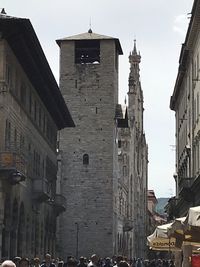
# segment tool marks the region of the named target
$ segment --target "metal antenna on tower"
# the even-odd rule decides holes
[[[90,16],[89,27],[88,33],[92,33],[91,24],[91,18]]]
[[[0,14],[2,15],[6,15],[7,14],[4,7],[3,9],[2,7]]]

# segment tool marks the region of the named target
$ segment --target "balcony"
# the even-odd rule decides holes
[[[55,208],[56,214],[58,215],[66,210],[66,199],[63,195],[59,194],[56,194],[54,200],[53,199],[53,204]]]
[[[0,153],[0,179],[5,179],[9,181],[13,185],[25,180],[27,171],[27,164],[24,156],[22,153],[18,153],[10,151],[3,151],[1,152]]]
[[[124,221],[123,230],[125,232],[131,231],[133,228],[133,221],[129,219],[125,219]]]
[[[34,179],[33,182],[32,187],[33,193],[33,197],[36,201],[40,202],[44,202],[48,200],[49,198],[50,200],[50,194],[48,188],[48,184],[47,180],[40,178],[42,179]]]

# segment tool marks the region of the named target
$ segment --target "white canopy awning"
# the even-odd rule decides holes
[[[188,214],[187,214],[185,222],[188,226],[199,227],[200,227],[200,206],[195,206],[197,207],[193,207],[189,208]]]
[[[147,239],[149,247],[153,250],[157,250],[161,251],[163,250],[168,251],[173,250],[177,250],[177,248],[175,246],[175,238],[169,238],[168,235],[168,229],[172,224],[173,223],[170,223],[166,224],[157,226],[155,230],[152,235],[148,236]]]

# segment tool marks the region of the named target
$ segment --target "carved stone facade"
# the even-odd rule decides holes
[[[143,128],[143,113],[144,109],[143,104],[143,93],[141,88],[139,62],[140,64],[141,57],[137,52],[136,47],[136,43],[135,41],[133,51],[131,52],[129,57],[130,67],[129,81],[128,106],[122,108],[123,119],[118,119],[118,133],[119,139],[118,143],[119,149],[119,164],[121,172],[119,174],[120,177],[119,182],[119,217],[121,217],[124,222],[124,226],[123,231],[118,232],[120,240],[125,240],[125,242],[119,242],[120,247],[119,251],[126,254],[129,258],[136,257],[145,258],[146,254],[147,218],[147,198],[148,164],[148,149]],[[127,221],[132,226],[126,229],[126,225]],[[124,211],[121,212],[121,207],[125,206]]]
[[[55,253],[56,221],[58,214],[64,209],[59,202],[60,197],[56,192],[57,155],[56,153],[57,131],[67,126],[73,126],[73,122],[42,50],[34,30],[29,20],[25,19],[10,17],[5,14],[0,14],[0,30],[1,34],[0,45],[0,162],[0,259],[3,258],[11,259],[16,256],[27,257],[31,258],[38,256],[42,258],[47,251],[53,254]]]

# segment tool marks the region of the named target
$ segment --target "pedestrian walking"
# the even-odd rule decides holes
[[[33,266],[36,267],[40,267],[40,260],[37,256],[36,258],[34,258],[33,262]]]
[[[21,258],[19,262],[19,267],[30,267],[30,260],[29,262],[28,258]]]
[[[56,267],[54,263],[52,263],[52,259],[50,254],[47,253],[45,256],[45,262],[40,266],[43,267]]]
[[[88,267],[99,267],[99,262],[100,258],[95,254],[94,253],[91,257],[91,261],[88,263]]]
[[[87,265],[86,258],[82,256],[79,258],[79,262],[77,266],[78,267],[87,267]]]
[[[13,261],[9,260],[7,260],[3,261],[3,263],[1,265],[1,267],[16,267],[16,265]]]
[[[13,259],[14,264],[15,262],[16,267],[19,267],[19,262],[21,259],[21,257],[17,256]]]
[[[104,267],[113,267],[111,260],[111,258],[107,257],[105,260],[105,262],[103,266]]]
[[[123,262],[123,256],[119,255],[116,257],[116,264],[112,267],[119,267],[119,264],[122,260]]]
[[[130,266],[127,261],[120,261],[119,263],[119,267],[130,267]]]
[[[136,267],[143,267],[143,264],[141,259],[139,257],[136,262]]]

